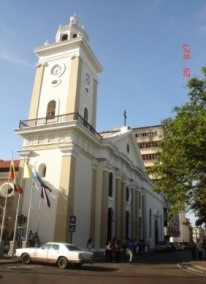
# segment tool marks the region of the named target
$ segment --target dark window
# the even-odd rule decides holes
[[[157,154],[146,154],[142,155],[143,160],[154,160],[156,158]]]
[[[113,195],[113,175],[110,171],[109,178],[109,196],[112,197]]]
[[[56,104],[57,103],[53,100],[49,102],[47,108],[47,112],[46,117],[47,119],[51,119],[55,117]]]
[[[127,152],[129,155],[130,148],[129,143],[127,143]]]
[[[62,35],[62,39],[61,37],[62,41],[64,41],[68,39],[68,34],[66,34]]]
[[[129,202],[130,196],[129,188],[127,186],[126,188],[126,201]]]
[[[158,141],[152,141],[150,142],[144,142],[138,143],[138,144],[140,148],[141,149],[145,148],[149,148],[158,147],[159,146]]]
[[[87,126],[88,118],[88,110],[85,106],[84,111],[84,126]]]

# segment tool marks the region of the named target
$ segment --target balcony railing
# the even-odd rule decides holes
[[[27,120],[20,120],[19,127],[21,129],[33,127],[50,124],[55,123],[69,122],[72,121],[76,120],[78,121],[94,135],[96,135],[100,137],[101,139],[101,136],[78,112],[74,112],[76,113],[70,113],[68,114],[55,116],[49,117],[40,118]]]

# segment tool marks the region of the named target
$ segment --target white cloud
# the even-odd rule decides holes
[[[24,59],[18,58],[13,55],[9,54],[5,52],[0,54],[0,59],[16,65],[20,65],[28,68],[32,68],[34,67],[33,64],[32,64],[28,61]]]

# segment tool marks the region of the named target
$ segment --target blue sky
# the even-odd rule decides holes
[[[97,131],[109,130],[122,125],[124,121],[122,112],[127,111],[127,125],[131,127],[138,127],[159,124],[161,120],[173,115],[172,110],[176,105],[180,105],[186,101],[188,91],[185,87],[188,77],[183,77],[183,68],[188,67],[192,76],[201,76],[201,67],[206,65],[206,0],[201,0],[103,0],[0,0],[0,91],[1,95],[0,130],[0,159],[6,160],[11,159],[12,153],[14,158],[19,158],[17,151],[21,149],[22,139],[13,132],[18,127],[20,119],[27,119],[35,74],[35,66],[37,59],[33,52],[34,48],[42,46],[46,40],[53,43],[59,25],[68,25],[71,14],[75,13],[79,19],[79,24],[83,25],[90,38],[90,45],[103,67],[103,72],[99,75],[97,117]],[[190,44],[190,60],[183,59],[183,44]]]

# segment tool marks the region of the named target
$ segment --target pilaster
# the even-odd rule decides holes
[[[108,200],[109,182],[109,172],[104,170],[103,172],[102,179],[102,191],[101,210],[101,216],[100,234],[100,247],[104,247],[107,237],[107,230],[108,212]]]
[[[28,119],[33,119],[37,118],[39,104],[40,98],[41,89],[42,85],[44,69],[45,68],[45,64],[44,64],[37,65],[37,67],[36,74],[34,84],[32,97],[30,107],[29,115]]]
[[[97,171],[96,164],[95,166],[93,162],[92,177],[92,185],[91,202],[91,207],[90,224],[90,235],[93,239],[95,235],[95,218],[96,214],[95,205],[96,196],[97,180]]]
[[[121,234],[122,236],[126,236],[126,185],[123,181],[121,184]]]
[[[132,192],[131,209],[131,222],[132,220],[131,233],[132,239],[137,239],[137,191],[133,189],[132,188]]]
[[[74,198],[75,180],[75,176],[76,160],[75,153],[70,152],[66,155],[65,153],[62,157],[62,164],[60,172],[61,172],[60,178],[58,198],[57,207],[56,218],[55,222],[54,239],[56,241],[71,242],[71,235],[69,231],[69,217],[74,214]]]
[[[70,113],[77,112],[79,111],[78,106],[79,108],[80,94],[81,79],[82,67],[82,59],[79,57],[75,57],[71,59],[71,69],[69,81],[68,80],[69,84],[68,93],[66,107],[66,113]]]
[[[115,232],[117,237],[120,237],[122,233],[121,228],[122,223],[121,220],[121,201],[122,203],[121,194],[121,180],[118,178],[117,177],[115,184],[115,216]]]
[[[97,99],[97,80],[93,80],[93,102],[92,113],[93,111],[92,116],[92,125],[95,130],[96,128],[96,109],[97,101],[96,103]]]

